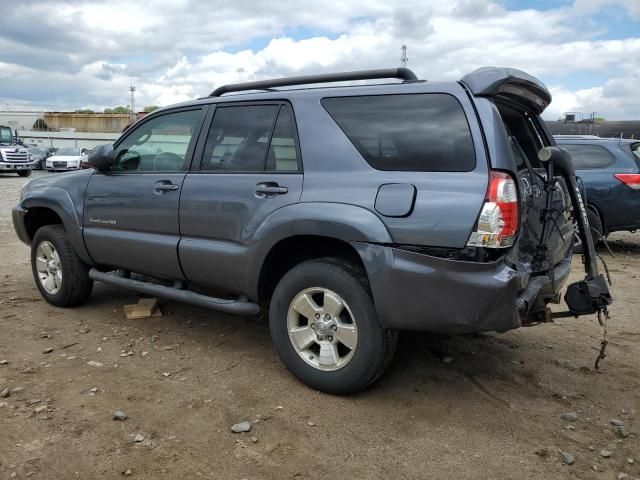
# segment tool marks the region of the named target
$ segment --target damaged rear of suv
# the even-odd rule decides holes
[[[267,308],[274,347],[287,367],[308,386],[335,394],[364,389],[380,376],[394,355],[398,329],[445,333],[500,332],[551,319],[548,303],[557,303],[570,271],[574,227],[583,236],[585,279],[567,287],[565,317],[605,312],[612,299],[599,272],[583,206],[568,152],[557,148],[540,115],[552,99],[544,85],[528,74],[514,69],[482,68],[455,82],[424,82],[405,68],[287,78],[218,87],[209,97],[158,110],[132,126],[114,145],[95,149],[88,160],[94,170],[29,182],[13,212],[16,232],[32,249],[32,266],[37,285],[45,299],[57,306],[77,304],[90,294],[94,280],[235,314],[255,314]],[[326,82],[397,78],[403,82],[336,87],[318,87]]]

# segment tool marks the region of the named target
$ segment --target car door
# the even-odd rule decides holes
[[[291,106],[282,102],[244,103],[217,105],[203,145],[199,150],[199,168],[191,171],[185,179],[180,207],[180,219],[181,239],[179,247],[179,257],[186,278],[193,283],[233,293],[247,292],[249,251],[256,230],[273,211],[298,202],[301,196],[303,176],[294,117]]]
[[[172,279],[184,279],[177,257],[177,247],[179,240],[179,200],[184,179],[191,163],[192,155],[205,112],[202,107],[173,110],[154,115],[135,126],[114,145],[115,165],[106,172],[96,171],[89,182],[86,193],[84,221],[84,237],[86,246],[95,263],[126,269],[135,272]]]

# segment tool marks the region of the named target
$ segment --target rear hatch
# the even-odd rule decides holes
[[[573,242],[573,226],[572,207],[567,186],[563,178],[556,176],[554,182],[548,187],[546,171],[536,155],[540,149],[549,145],[541,119],[515,104],[496,101],[496,106],[503,120],[507,135],[520,195],[520,227],[518,241],[508,257],[521,269],[528,270],[532,273],[546,273],[565,260],[570,254],[570,249]]]
[[[496,144],[496,151],[491,159],[493,169],[506,171],[516,180],[519,200],[519,226],[517,239],[507,258],[520,272],[534,274],[552,273],[554,268],[564,262],[568,267],[573,239],[572,206],[566,182],[559,176],[554,176],[554,181],[547,182],[545,169],[538,158],[538,153],[543,147],[550,146],[553,141],[540,116],[551,100],[549,92],[541,82],[524,72],[515,69],[487,67],[479,69],[463,77],[461,81],[473,96],[487,98],[492,118],[500,117],[502,125],[494,125],[493,133],[496,138],[490,140]]]

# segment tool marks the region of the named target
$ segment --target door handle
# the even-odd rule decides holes
[[[274,182],[268,182],[266,183],[260,183],[256,185],[256,194],[267,196],[278,195],[284,194],[288,193],[288,188],[280,186]]]
[[[159,192],[175,191],[179,189],[179,185],[174,184],[170,183],[156,183],[154,189]]]

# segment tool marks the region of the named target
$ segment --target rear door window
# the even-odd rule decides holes
[[[476,164],[474,147],[467,119],[461,105],[455,97],[447,94],[409,94],[405,95],[388,95],[326,98],[322,100],[322,105],[337,123],[365,160],[375,169],[387,171],[407,171],[428,172],[447,171],[452,172],[473,170]]]
[[[207,171],[245,172],[252,171],[263,171],[269,147],[271,135],[279,109],[278,105],[249,105],[247,106],[233,106],[217,107],[207,139],[201,169]]]
[[[560,146],[570,152],[575,169],[579,170],[603,168],[615,163],[615,157],[606,148],[599,145],[575,144],[560,144]]]

